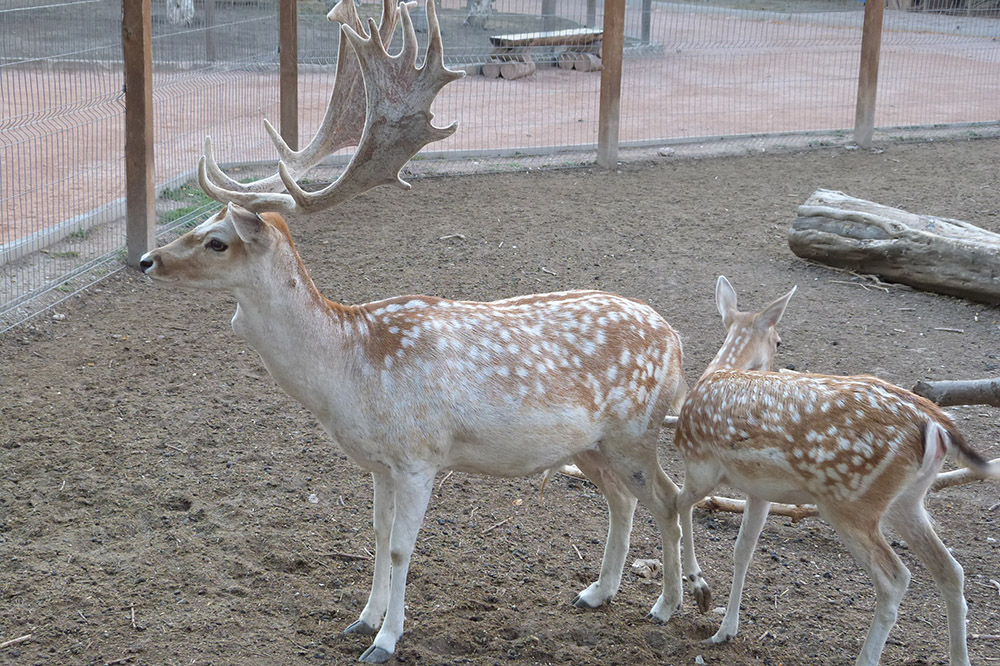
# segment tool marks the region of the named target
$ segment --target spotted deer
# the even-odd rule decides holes
[[[644,302],[598,291],[573,291],[516,297],[492,302],[453,301],[429,296],[402,296],[359,305],[346,305],[323,298],[301,260],[280,212],[309,212],[326,208],[379,184],[397,181],[399,169],[421,146],[454,130],[431,127],[429,108],[435,91],[457,76],[444,68],[434,6],[428,2],[429,44],[423,69],[413,67],[414,33],[405,5],[385,2],[382,34],[394,11],[403,17],[405,67],[387,54],[373,22],[364,37],[359,22],[343,29],[344,40],[356,51],[365,86],[347,70],[344,49],[330,108],[320,134],[301,154],[291,154],[270,130],[283,157],[277,175],[256,183],[239,184],[225,176],[215,164],[209,140],[199,170],[204,190],[227,206],[192,231],[143,257],[140,268],[155,282],[232,292],[238,302],[231,327],[256,350],[278,385],[309,409],[353,461],[373,475],[375,558],[371,591],[366,606],[345,632],[376,635],[360,660],[377,664],[390,658],[403,631],[405,582],[416,539],[439,471],[452,470],[506,477],[538,474],[573,460],[604,493],[609,507],[610,525],[599,578],[573,600],[577,607],[595,607],[608,601],[619,588],[637,499],[649,508],[662,533],[664,570],[669,572],[650,615],[665,622],[681,601],[679,529],[675,506],[677,490],[657,462],[657,434],[668,410],[678,411],[686,391],[680,338],[667,322]],[[353,136],[362,142],[342,177],[323,191],[305,192],[294,180],[325,154]],[[362,117],[349,102],[337,103],[343,81],[353,81],[367,107],[363,132],[344,119]],[[331,13],[353,12],[353,0],[343,0]]]
[[[685,466],[685,481],[677,502],[682,525],[684,577],[695,596],[703,598],[708,592],[693,551],[692,506],[722,484],[742,490],[749,497],[735,546],[733,583],[722,626],[708,641],[721,644],[736,635],[739,622],[739,605],[747,569],[772,502],[814,503],[875,583],[876,614],[856,664],[877,665],[910,578],[907,568],[888,545],[881,531],[883,522],[897,531],[931,573],[944,598],[947,609],[952,666],[968,664],[963,570],[936,535],[922,501],[947,456],[984,477],[1000,478],[1000,466],[987,462],[968,445],[950,418],[937,405],[910,392],[871,376],[846,377],[769,371],[780,339],[775,329],[795,289],[754,314],[736,310],[737,295],[728,281],[720,276],[715,297],[727,334],[724,344],[691,391],[681,411],[674,440]]]

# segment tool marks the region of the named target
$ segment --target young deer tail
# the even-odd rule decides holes
[[[674,400],[671,406],[672,414],[679,415],[682,405],[686,399],[689,388],[686,381],[682,376],[678,382]]]
[[[972,447],[952,423],[944,424],[932,420],[925,423],[924,430],[924,456],[921,471],[926,471],[936,464],[948,454],[960,464],[968,469],[977,477],[986,478],[1000,478],[1000,462],[987,460]]]

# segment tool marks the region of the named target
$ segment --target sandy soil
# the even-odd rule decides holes
[[[233,299],[223,294],[170,291],[129,272],[116,275],[48,316],[0,335],[0,643],[29,635],[29,639],[0,649],[4,664],[240,664],[248,666],[353,662],[369,639],[340,634],[365,604],[371,572],[371,481],[328,440],[312,417],[276,387],[252,351],[229,330]],[[803,154],[667,160],[611,172],[576,170],[417,180],[412,191],[383,190],[328,213],[292,221],[293,235],[318,284],[329,297],[355,303],[405,292],[482,300],[573,287],[600,288],[648,300],[684,335],[691,382],[721,344],[722,329],[711,298],[715,275],[728,274],[749,308],[799,285],[783,323],[779,364],[810,372],[873,373],[906,387],[921,380],[998,375],[999,310],[968,302],[874,283],[796,259],[788,250],[784,235],[798,205],[820,186],[917,212],[960,218],[1000,232],[996,140],[894,146],[884,152],[822,150]],[[597,575],[606,527],[605,502],[589,483],[558,477],[539,495],[539,478],[501,480],[454,474],[436,488],[410,572],[406,633],[398,646],[398,662],[422,664],[693,664],[699,654],[710,664],[852,664],[871,618],[874,599],[870,582],[823,521],[770,518],[748,578],[740,636],[724,647],[703,646],[722,616],[698,614],[690,600],[667,626],[644,620],[660,584],[627,573],[619,596],[607,607],[585,613],[569,603]],[[1000,609],[1000,514],[997,485],[979,483],[943,491],[927,501],[942,537],[965,567],[973,663],[997,657]],[[899,541],[893,542],[915,575],[882,663],[914,665],[947,663],[943,605],[925,570]],[[719,606],[727,594],[738,517],[696,513],[696,545]],[[986,456],[1000,457],[995,411],[969,406],[953,410],[962,430]],[[659,537],[648,513],[639,508],[629,559],[659,557]],[[680,483],[682,470],[665,431],[660,456],[667,473]]]

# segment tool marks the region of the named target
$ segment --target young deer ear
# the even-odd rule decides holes
[[[764,308],[760,313],[758,320],[759,325],[763,327],[768,328],[776,326],[782,317],[790,299],[797,289],[797,286],[793,286],[793,288],[785,295],[776,300]]]
[[[227,214],[232,222],[237,234],[243,242],[249,245],[260,242],[267,238],[266,229],[267,225],[259,215],[231,202],[227,204]]]
[[[737,311],[737,296],[735,290],[725,276],[720,275],[717,281],[716,290],[716,301],[718,309],[723,321],[724,326],[728,329],[732,321],[732,317]]]

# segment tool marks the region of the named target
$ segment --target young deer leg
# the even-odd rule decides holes
[[[371,663],[381,663],[389,659],[394,651],[396,643],[403,633],[405,586],[408,569],[418,533],[432,492],[434,471],[428,470],[420,473],[394,476],[394,511],[389,546],[391,562],[391,571],[388,604],[384,621],[372,644],[361,656],[360,661]]]
[[[964,571],[935,533],[923,504],[923,492],[914,495],[908,494],[899,497],[892,506],[888,515],[891,525],[907,543],[913,552],[930,572],[945,602],[949,627],[950,661],[951,666],[969,666],[966,630],[966,618],[967,606],[964,594]]]
[[[603,455],[598,452],[586,452],[574,457],[574,461],[582,472],[601,490],[607,500],[609,511],[609,526],[604,555],[598,580],[577,595],[572,604],[580,608],[595,608],[609,601],[618,591],[627,554],[634,512],[637,500],[611,469]]]
[[[853,556],[872,578],[876,595],[876,605],[874,617],[867,637],[855,666],[877,666],[889,633],[896,621],[899,605],[909,584],[910,573],[898,556],[889,546],[879,528],[880,511],[874,511],[872,507],[843,506],[834,511],[825,505],[818,505],[819,512],[835,529]]]
[[[719,630],[707,641],[713,643],[724,643],[736,636],[739,625],[740,602],[747,572],[760,535],[765,523],[771,503],[753,496],[748,496],[743,517],[734,548],[734,567],[733,580],[725,616]]]
[[[683,541],[683,577],[691,594],[694,598],[701,613],[708,612],[711,601],[711,592],[698,563],[694,547],[693,530],[693,506],[714,490],[719,479],[720,475],[717,465],[707,463],[705,464],[686,464],[684,484],[675,502],[679,514]]]
[[[680,528],[677,517],[676,504],[678,488],[665,474],[658,464],[656,444],[658,433],[654,430],[647,434],[642,441],[631,446],[628,452],[602,449],[611,465],[628,488],[650,512],[657,524],[661,534],[663,553],[663,585],[661,594],[648,615],[652,619],[666,623],[678,609],[682,600],[682,591],[680,577]]]
[[[366,635],[374,635],[381,624],[386,610],[389,596],[390,574],[390,542],[394,505],[394,495],[391,477],[387,472],[372,473],[374,494],[373,503],[373,524],[375,535],[375,560],[372,586],[368,601],[358,620],[346,628],[344,633],[354,633]]]

